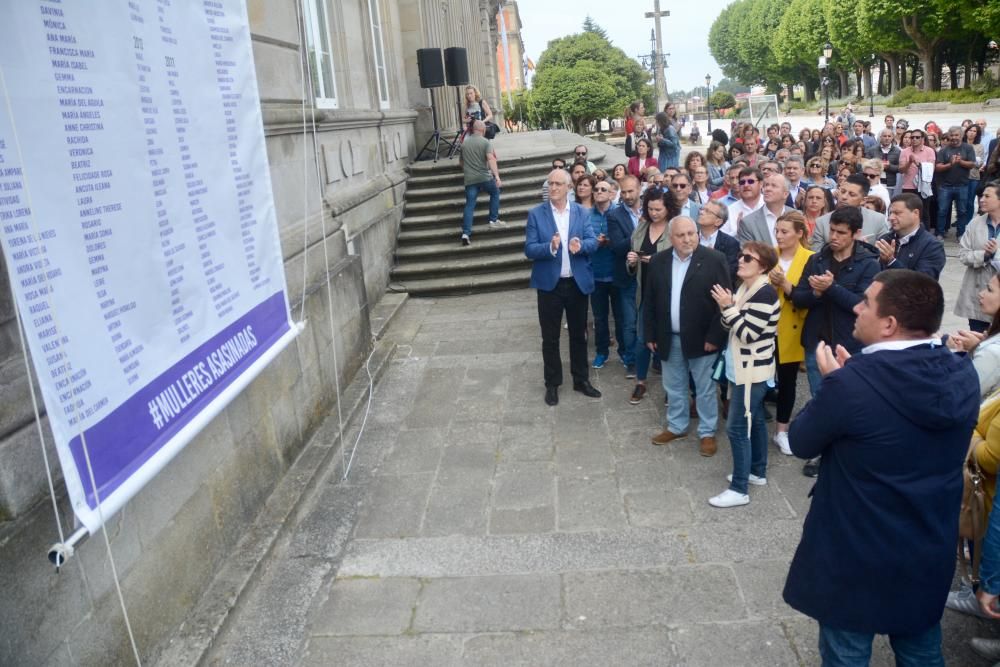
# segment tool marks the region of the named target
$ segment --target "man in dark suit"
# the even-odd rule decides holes
[[[533,261],[530,286],[537,290],[538,315],[541,329],[545,387],[545,401],[549,406],[558,404],[558,388],[563,380],[559,343],[563,313],[566,313],[570,345],[570,366],[574,389],[594,399],[602,395],[589,383],[586,333],[588,297],[594,290],[594,279],[589,257],[597,248],[597,241],[583,207],[568,201],[571,178],[565,170],[555,169],[549,173],[549,201],[534,208],[529,212],[526,230],[525,255]]]
[[[632,249],[632,235],[637,227],[642,214],[640,182],[634,176],[628,175],[619,180],[620,192],[619,205],[611,210],[607,216],[609,238],[614,259],[613,270],[613,285],[618,291],[618,312],[614,313],[616,323],[621,323],[616,328],[617,343],[619,356],[626,369],[626,377],[634,377],[635,365],[636,324],[637,320],[636,297],[637,282],[635,275],[628,272],[626,264],[626,256]]]
[[[728,215],[728,207],[713,199],[701,208],[697,222],[699,230],[699,245],[719,251],[725,255],[729,268],[732,284],[736,284],[736,273],[738,266],[738,256],[740,252],[740,241],[720,230],[725,223]]]
[[[880,264],[882,269],[912,269],[926,274],[938,281],[946,262],[946,257],[943,246],[933,235],[922,227],[921,220],[923,201],[919,196],[912,193],[902,193],[892,199],[888,215],[888,219],[893,231],[880,237],[875,244],[880,256]]]
[[[769,173],[764,177],[764,181],[762,186],[763,206],[744,217],[738,229],[737,238],[740,242],[755,241],[772,246],[777,245],[774,229],[778,218],[784,213],[793,209],[785,205],[789,194],[789,187],[787,179],[781,173]]]
[[[673,251],[657,253],[649,262],[649,276],[643,300],[643,319],[645,340],[652,351],[660,353],[663,383],[668,399],[666,426],[663,431],[652,439],[653,445],[664,445],[685,435],[690,422],[688,398],[689,392],[689,377],[694,379],[701,455],[712,456],[716,453],[715,436],[718,418],[718,401],[712,376],[714,367],[726,339],[726,333],[722,326],[719,308],[711,296],[711,288],[716,284],[731,288],[728,265],[722,253],[700,245],[694,221],[685,217],[676,217],[668,224]]]

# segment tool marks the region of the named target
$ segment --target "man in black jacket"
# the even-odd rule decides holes
[[[794,306],[808,310],[802,333],[807,375],[811,393],[815,396],[822,378],[817,364],[816,347],[821,342],[832,347],[842,346],[850,353],[858,352],[861,344],[853,336],[855,317],[854,308],[863,298],[864,293],[880,269],[877,251],[871,246],[857,239],[862,228],[863,219],[859,208],[850,206],[835,210],[829,221],[829,241],[821,250],[810,257],[805,266],[801,277],[791,296]],[[815,477],[819,468],[819,458],[806,462],[803,472],[806,476]]]
[[[882,269],[911,269],[927,274],[937,281],[945,265],[946,259],[943,244],[921,226],[923,199],[912,193],[904,193],[892,198],[888,215],[888,219],[893,231],[879,238],[875,244],[880,256],[879,258]]]
[[[712,456],[716,453],[715,436],[718,418],[718,402],[712,377],[713,369],[726,339],[726,333],[722,326],[720,312],[709,291],[716,283],[730,289],[729,269],[724,254],[700,245],[694,221],[680,215],[669,222],[672,251],[657,253],[649,262],[649,275],[643,300],[644,336],[651,351],[658,352],[661,360],[663,385],[668,399],[666,426],[663,431],[652,439],[653,445],[664,445],[685,435],[690,422],[688,401],[689,377],[694,379],[701,455]]]

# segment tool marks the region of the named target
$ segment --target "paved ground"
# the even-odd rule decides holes
[[[752,487],[750,506],[715,510],[705,500],[724,488],[732,462],[723,432],[717,457],[702,459],[693,436],[661,448],[649,445],[662,417],[662,388],[637,407],[626,403],[631,386],[616,363],[593,373],[592,381],[605,393],[603,399],[587,399],[565,387],[556,408],[544,406],[539,336],[533,291],[520,291],[460,298],[409,301],[388,329],[399,350],[376,390],[373,409],[347,482],[335,475],[312,496],[217,644],[208,664],[397,665],[817,665],[816,625],[782,603],[780,593],[808,506],[811,481],[800,474],[801,463],[771,448],[767,488]],[[970,636],[996,634],[996,627],[946,611],[944,618],[949,665],[985,665],[965,647]],[[944,285],[953,294],[962,273],[951,259]],[[873,665],[892,665],[886,642],[879,640]]]

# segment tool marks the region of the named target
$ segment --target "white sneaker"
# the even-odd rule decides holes
[[[497,220],[492,220],[488,222],[489,227],[495,229],[500,227],[501,226],[499,221]]]
[[[767,485],[767,479],[763,477],[759,477],[751,473],[748,477],[748,483],[752,485],[762,486]],[[729,474],[727,477],[727,481],[732,482],[733,475]]]
[[[709,504],[715,507],[726,508],[740,506],[748,504],[750,500],[749,496],[745,494],[741,494],[731,490],[727,489],[720,494],[708,500]]]
[[[983,618],[989,618],[982,610],[974,593],[971,587],[963,583],[959,590],[950,592],[947,597],[945,607],[949,609],[962,613]]]
[[[791,449],[787,432],[775,432],[774,441],[783,455],[794,455]]]

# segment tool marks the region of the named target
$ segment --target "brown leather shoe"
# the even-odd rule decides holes
[[[667,430],[665,430],[653,437],[651,439],[652,444],[659,446],[665,445],[674,440],[683,437],[683,434],[675,434]]]
[[[716,442],[714,437],[710,436],[706,437],[702,437],[700,441],[700,453],[702,456],[709,457],[714,456],[717,450]]]

